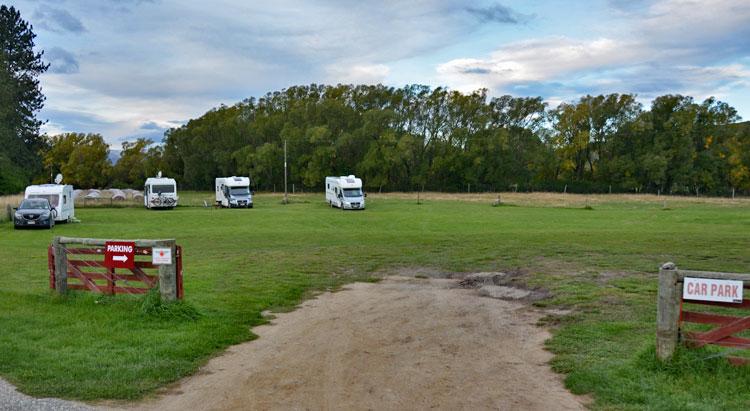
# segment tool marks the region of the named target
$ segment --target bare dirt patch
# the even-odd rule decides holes
[[[258,340],[231,347],[225,354],[211,360],[199,373],[176,384],[155,398],[136,404],[115,404],[120,408],[171,410],[198,409],[423,409],[583,409],[582,400],[564,389],[560,376],[551,371],[547,364],[552,356],[542,348],[549,333],[535,325],[544,314],[520,302],[478,297],[476,289],[457,288],[457,280],[387,277],[380,284],[358,283],[347,286],[343,292],[323,294],[302,304],[296,311],[277,315],[272,324],[254,328]]]

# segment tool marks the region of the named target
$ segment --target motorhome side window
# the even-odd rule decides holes
[[[67,196],[65,195],[63,195],[63,204],[66,204],[67,202]]]
[[[146,185],[144,190],[144,194],[149,193],[150,191],[150,186],[148,185]]]

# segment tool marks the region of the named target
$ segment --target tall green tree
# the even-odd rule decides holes
[[[14,7],[0,6],[0,194],[20,191],[33,175],[41,171],[41,160],[38,154],[43,145],[43,139],[38,135],[42,122],[36,118],[36,114],[43,106],[45,98],[42,93],[38,77],[50,66],[42,61],[43,52],[35,52],[33,27],[21,17],[20,13]]]
[[[152,174],[148,173],[147,157],[149,156],[148,147],[154,143],[148,139],[140,138],[133,142],[122,142],[122,149],[120,157],[112,169],[112,185],[115,187],[143,187],[146,177]]]

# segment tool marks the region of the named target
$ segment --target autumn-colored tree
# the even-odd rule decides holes
[[[102,136],[97,134],[68,133],[54,136],[48,138],[49,149],[45,151],[43,158],[45,169],[55,172],[61,172],[64,176],[65,182],[81,188],[106,188],[109,184],[112,167],[108,159],[109,147],[105,142]]]

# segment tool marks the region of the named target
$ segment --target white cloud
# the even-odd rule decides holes
[[[533,90],[540,94],[578,96],[583,93],[614,92],[632,92],[652,96],[662,93],[677,93],[692,94],[698,97],[721,94],[732,88],[748,86],[748,68],[736,62],[738,57],[750,55],[750,42],[746,41],[750,33],[750,1],[720,0],[710,2],[687,0],[662,0],[645,7],[617,10],[618,15],[624,15],[627,22],[626,29],[617,28],[596,39],[576,39],[568,37],[554,37],[520,41],[504,45],[484,58],[471,57],[454,59],[438,65],[436,71],[441,81],[460,90],[483,87],[499,93]]]
[[[437,71],[441,78],[456,88],[465,88],[463,81],[473,84],[482,84],[486,87],[501,88],[506,85],[530,82],[540,82],[585,69],[602,69],[619,65],[640,58],[637,48],[634,44],[628,44],[605,38],[588,41],[578,41],[561,37],[526,41],[511,44],[501,48],[485,59],[457,59],[438,65]]]
[[[372,84],[383,83],[390,72],[390,68],[383,64],[366,64],[342,65],[338,64],[326,66],[326,70],[328,74],[328,82],[332,83],[353,84]]]

